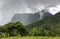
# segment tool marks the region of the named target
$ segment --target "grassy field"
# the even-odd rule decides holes
[[[38,36],[34,37],[33,36],[31,37],[10,37],[0,38],[1,39],[60,39],[60,37],[41,37],[43,36],[37,37]]]

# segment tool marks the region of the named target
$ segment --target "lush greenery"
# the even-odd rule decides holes
[[[50,17],[47,17],[41,20],[35,22],[25,27],[29,28],[28,29],[33,31],[35,36],[60,36],[60,12]]]
[[[46,17],[43,19],[35,22],[29,25],[25,26],[23,26],[23,24],[19,22],[14,22],[5,24],[4,26],[0,26],[0,37],[4,37],[13,36],[60,36],[60,12],[50,17]]]
[[[42,36],[38,36],[34,37],[34,36],[29,37],[25,36],[27,37],[10,37],[0,38],[1,39],[60,39],[60,37],[50,37]]]
[[[4,36],[2,37],[9,36],[17,36],[18,35],[23,36],[28,35],[28,30],[19,22],[14,22],[16,23],[11,23],[5,24],[5,25],[0,27],[0,35],[1,37]]]

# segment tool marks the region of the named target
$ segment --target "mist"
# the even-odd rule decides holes
[[[33,13],[38,11],[42,11],[40,10],[47,8],[53,7],[57,8],[54,6],[59,5],[60,5],[60,0],[0,0],[0,22],[1,20],[0,25],[7,23],[11,20],[14,15],[14,14],[19,13],[19,14],[26,13]],[[52,14],[53,14],[53,13],[52,12]],[[54,12],[54,14],[55,14],[55,13]]]

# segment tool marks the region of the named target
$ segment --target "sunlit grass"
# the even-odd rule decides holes
[[[22,37],[16,36],[18,37],[8,37],[0,38],[1,39],[60,39],[60,37],[52,37],[40,36],[30,36],[32,37],[28,36]]]

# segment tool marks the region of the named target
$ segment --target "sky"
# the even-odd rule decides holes
[[[50,13],[54,15],[55,13],[56,15],[56,12],[60,11],[60,0],[0,0],[0,25],[2,25],[9,22],[12,18],[14,15],[14,14],[21,13],[19,14],[26,13],[33,13],[39,11],[41,11],[43,9],[48,8],[49,12],[52,12]]]

